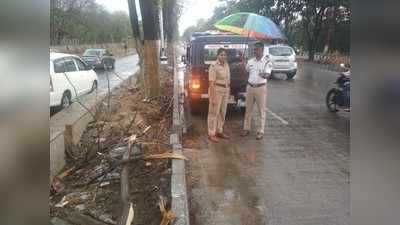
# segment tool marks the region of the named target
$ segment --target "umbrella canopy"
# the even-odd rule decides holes
[[[266,17],[251,13],[236,13],[228,16],[215,23],[214,26],[220,30],[227,31],[238,34],[265,40],[279,39],[282,40],[287,39],[282,33],[277,25],[272,21]]]

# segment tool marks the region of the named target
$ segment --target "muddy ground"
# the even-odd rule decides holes
[[[133,156],[135,159],[129,163],[129,172],[130,194],[129,199],[133,204],[135,215],[133,224],[150,225],[155,224],[159,225],[162,217],[158,204],[161,198],[166,199],[168,209],[170,201],[170,188],[171,166],[170,159],[160,159],[144,160],[143,158],[150,155],[165,153],[171,150],[169,143],[169,133],[172,122],[172,107],[173,77],[171,68],[163,67],[160,74],[162,91],[160,97],[145,99],[143,90],[125,83],[113,92],[110,98],[106,97],[93,114],[95,114],[96,120],[90,123],[83,135],[80,143],[67,151],[68,158],[66,167],[53,183],[50,195],[50,211],[51,217],[57,217],[73,223],[71,219],[71,213],[79,213],[108,224],[116,224],[121,212],[120,177],[121,168],[123,164],[119,163],[122,158],[122,154],[127,150],[127,143],[130,137],[136,136],[135,149]]]

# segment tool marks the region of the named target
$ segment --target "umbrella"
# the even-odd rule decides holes
[[[236,13],[228,16],[220,20],[213,25],[217,28],[224,31],[228,31],[234,33],[251,37],[264,40],[271,40],[276,39],[285,40],[286,38],[275,23],[266,17],[262,16],[252,13]]]

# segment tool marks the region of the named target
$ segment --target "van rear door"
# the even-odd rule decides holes
[[[217,56],[217,51],[219,48],[223,48],[227,50],[227,56],[228,62],[230,66],[231,78],[231,94],[235,96],[240,92],[245,92],[246,87],[247,83],[246,78],[240,73],[239,66],[242,57],[248,58],[249,49],[247,44],[239,43],[231,43],[227,44],[223,43],[216,43],[212,44],[208,44],[204,45],[203,54],[203,60],[204,64],[209,65],[215,61]]]

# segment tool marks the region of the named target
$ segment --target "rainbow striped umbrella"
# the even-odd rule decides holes
[[[264,40],[271,40],[275,39],[286,40],[286,37],[282,33],[277,25],[272,21],[266,17],[262,16],[252,13],[236,13],[228,16],[220,20],[213,25],[217,28],[224,31],[228,31],[234,33],[246,36]]]

